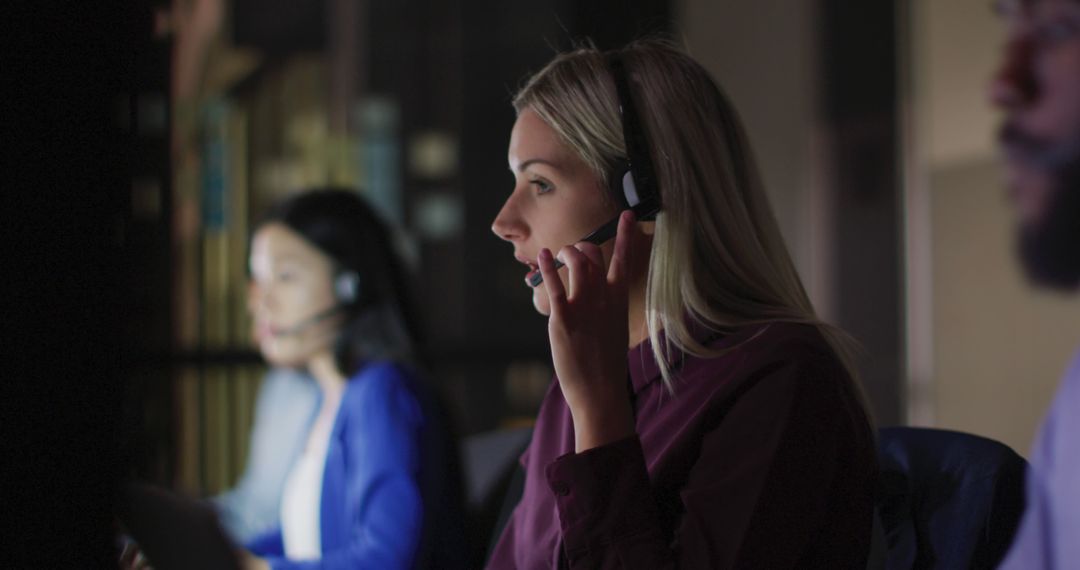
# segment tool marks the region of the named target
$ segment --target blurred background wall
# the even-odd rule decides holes
[[[886,3],[666,0],[635,3],[405,0],[388,4],[350,0],[197,0],[148,3],[137,93],[127,114],[138,141],[130,203],[129,344],[134,347],[128,403],[136,471],[146,478],[206,496],[231,486],[243,465],[254,397],[265,369],[250,342],[244,304],[246,241],[257,215],[276,198],[307,186],[333,184],[355,187],[401,228],[401,246],[411,264],[429,341],[430,367],[464,436],[529,424],[551,375],[543,318],[534,313],[510,247],[490,234],[490,223],[513,182],[505,163],[514,89],[556,53],[587,36],[604,49],[647,34],[666,34],[682,42],[717,78],[743,116],[785,238],[820,314],[849,330],[864,347],[859,369],[878,423],[944,426],[998,438],[1024,454],[1070,352],[1080,341],[1079,302],[1030,290],[1011,253],[1012,228],[994,153],[993,136],[997,118],[982,94],[1000,45],[1001,30],[984,1]]]

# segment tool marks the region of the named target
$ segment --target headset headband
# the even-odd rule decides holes
[[[655,174],[643,125],[640,120],[629,85],[628,75],[623,60],[618,52],[611,52],[608,56],[608,65],[614,79],[623,129],[623,134],[628,160],[628,169],[633,182],[628,189],[623,180],[613,180],[612,184],[627,201],[627,206],[632,208],[639,219],[645,220],[654,218],[661,205],[660,196],[656,182]],[[636,194],[637,200],[631,200],[631,193]],[[622,173],[617,173],[617,178],[622,178]]]

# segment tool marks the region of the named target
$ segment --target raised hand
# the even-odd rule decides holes
[[[602,253],[598,246],[584,242],[562,248],[558,257],[568,268],[569,293],[559,278],[551,250],[540,250],[538,261],[550,301],[549,336],[555,370],[574,421],[577,453],[630,436],[634,430],[633,414],[627,390],[628,308],[628,268],[631,262],[633,233],[637,231],[633,213],[627,210],[620,217],[611,263],[605,272]]]

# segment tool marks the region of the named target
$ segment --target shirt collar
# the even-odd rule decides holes
[[[629,351],[628,358],[628,367],[633,393],[637,394],[646,386],[660,376],[660,369],[653,352],[651,340],[647,338]],[[660,331],[660,338],[664,339],[664,332]]]

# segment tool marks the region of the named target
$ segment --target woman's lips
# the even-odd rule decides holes
[[[520,254],[515,254],[515,258],[521,263],[527,266],[529,270],[525,276],[524,279],[528,285],[530,279],[534,274],[539,272],[539,268],[538,264],[532,261],[527,257]]]

